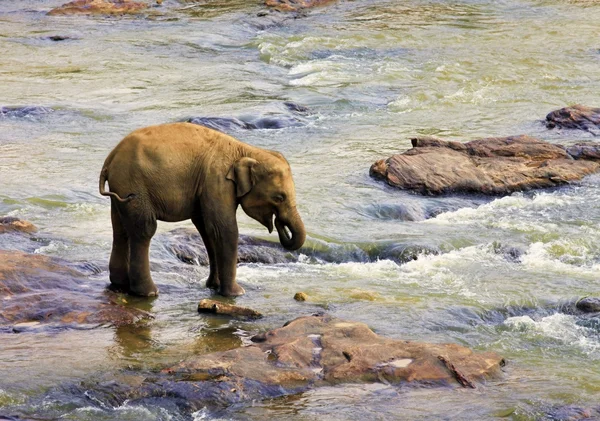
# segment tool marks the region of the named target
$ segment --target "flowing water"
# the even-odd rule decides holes
[[[454,196],[433,199],[396,191],[368,177],[369,166],[376,160],[410,148],[410,136],[427,134],[457,140],[528,133],[552,142],[594,141],[591,134],[547,131],[541,121],[547,112],[576,102],[597,107],[600,88],[600,5],[592,1],[546,0],[369,0],[345,1],[292,18],[277,14],[257,16],[264,8],[259,1],[167,1],[144,16],[119,18],[49,17],[44,14],[63,0],[17,0],[0,2],[0,106],[47,106],[27,115],[0,115],[0,215],[16,216],[36,223],[44,239],[32,251],[79,262],[90,262],[101,269],[89,279],[106,283],[111,239],[109,201],[97,194],[97,178],[105,156],[124,135],[136,128],[193,117],[273,118],[295,123],[280,129],[234,130],[231,134],[253,145],[281,151],[292,164],[299,206],[309,234],[306,249],[336,248],[342,257],[328,261],[306,257],[289,264],[249,264],[240,266],[237,277],[248,293],[235,301],[266,314],[258,323],[202,317],[194,312],[197,301],[210,295],[203,285],[208,268],[181,263],[168,251],[169,231],[191,223],[160,224],[151,252],[155,280],[166,293],[151,303],[132,299],[131,304],[153,311],[157,318],[144,328],[105,328],[0,336],[0,409],[26,403],[29,413],[76,420],[259,419],[540,419],[597,404],[600,393],[600,320],[565,311],[581,296],[598,294],[600,261],[600,176],[564,188],[494,198]],[[282,325],[286,320],[324,310],[335,316],[365,322],[379,334],[412,340],[459,343],[480,351],[494,351],[507,358],[506,377],[471,390],[356,385],[322,388],[296,396],[234,406],[218,413],[175,414],[168,408],[75,401],[68,405],[52,399],[48,391],[126,367],[152,371],[190,355],[240,346],[252,334]],[[387,258],[379,252],[409,245],[429,251],[408,262]],[[240,232],[276,239],[239,211]],[[297,290],[306,292],[311,300],[299,304],[291,298]],[[308,112],[293,112],[283,104],[288,101],[308,107]],[[22,243],[8,242],[2,248],[26,249]],[[60,42],[47,39],[53,34],[70,37]]]

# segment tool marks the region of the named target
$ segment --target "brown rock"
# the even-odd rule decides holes
[[[578,104],[550,112],[546,117],[546,126],[550,129],[554,128],[577,129],[590,132],[596,135],[600,134],[600,108],[594,108]]]
[[[341,383],[372,382],[426,382],[430,384],[460,384],[474,386],[475,382],[500,375],[504,359],[493,353],[474,353],[463,346],[452,344],[430,344],[385,338],[377,335],[362,323],[350,322],[324,315],[300,317],[288,323],[283,327],[252,337],[253,345],[228,351],[196,356],[162,372],[177,376],[179,380],[227,382],[244,394],[245,385],[277,386],[287,389],[294,389]]]
[[[288,12],[291,11],[298,11],[304,9],[327,5],[334,2],[336,0],[265,0],[266,5],[280,11]]]
[[[37,321],[43,324],[52,323],[57,325],[108,324],[117,326],[134,323],[143,319],[152,318],[151,314],[133,307],[119,305],[116,294],[104,291],[104,285],[91,283],[81,273],[62,264],[58,261],[47,256],[27,254],[21,252],[0,250],[0,326],[12,326]]]
[[[27,221],[20,220],[19,218],[11,217],[0,217],[0,234],[8,232],[14,232],[33,233],[37,231],[37,228],[31,223]]]
[[[308,295],[306,293],[302,292],[298,292],[293,296],[294,300],[301,302],[303,302],[307,300],[308,299]]]
[[[527,136],[482,139],[465,143],[449,142],[435,138],[417,138],[412,140],[413,148],[401,154],[394,155],[386,160],[379,160],[371,166],[370,175],[375,178],[385,180],[389,185],[403,189],[416,191],[426,195],[437,195],[447,193],[480,193],[494,195],[503,195],[518,191],[556,186],[580,179],[599,170],[600,164],[584,159],[574,160],[562,146],[552,144]]]
[[[47,15],[70,15],[74,14],[97,15],[114,15],[137,14],[144,10],[149,6],[145,3],[128,0],[75,0],[51,10]]]
[[[231,316],[233,317],[247,319],[254,319],[261,318],[262,314],[252,309],[240,306],[232,305],[217,301],[208,299],[202,299],[198,305],[198,313],[207,313]]]

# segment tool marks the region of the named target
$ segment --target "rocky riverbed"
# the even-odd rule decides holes
[[[597,309],[600,231],[597,119],[599,80],[597,33],[600,21],[595,2],[393,1],[273,2],[169,0],[117,1],[17,0],[0,4],[0,216],[1,283],[0,356],[0,417],[25,420],[372,419],[468,419],[557,420],[597,418],[600,347]],[[161,223],[151,245],[150,268],[162,295],[151,301],[106,291],[112,237],[109,200],[97,195],[98,172],[106,155],[129,131],[149,125],[179,121],[208,125],[259,147],[281,151],[290,163],[294,175],[298,206],[308,231],[307,243],[299,252],[285,253],[265,229],[239,211],[240,245],[238,279],[247,294],[234,300],[216,296],[204,286],[208,273],[206,250],[191,223]],[[405,168],[389,166],[387,172],[399,180],[412,173],[415,188],[400,189],[368,175],[372,163],[412,162]]]

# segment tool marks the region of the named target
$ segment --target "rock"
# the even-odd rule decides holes
[[[305,106],[289,101],[285,101],[284,104],[288,110],[298,113],[303,114],[309,113],[309,109]]]
[[[69,40],[71,40],[75,39],[69,36],[55,35],[51,36],[46,37],[46,39],[57,42],[62,41]]]
[[[217,301],[208,299],[202,299],[198,305],[198,313],[206,313],[222,315],[226,315],[238,318],[247,319],[254,319],[261,318],[262,314],[252,309],[240,306],[232,305]]]
[[[268,264],[285,263],[293,262],[297,261],[297,256],[283,249],[278,243],[264,240],[243,235],[240,235],[238,245],[238,263],[264,263]],[[209,262],[207,253],[201,237],[197,231],[189,230],[184,228],[174,230],[168,234],[166,241],[168,249],[180,260],[186,263],[208,266]]]
[[[123,405],[159,408],[168,408],[170,414],[177,413],[176,419],[190,419],[191,413],[204,408],[216,412],[235,405],[301,393],[315,387],[330,386],[342,383],[361,383],[374,382],[388,384],[412,383],[422,387],[449,386],[471,388],[484,380],[500,377],[504,359],[493,353],[475,353],[463,346],[452,344],[430,344],[385,338],[375,334],[365,324],[342,320],[326,315],[316,315],[297,318],[283,327],[254,336],[251,344],[226,351],[196,354],[157,373],[146,373],[138,371],[121,371],[117,375],[110,373],[58,386],[39,396],[31,396],[25,405],[12,409],[8,415],[27,419],[29,408],[40,408],[36,414],[41,419],[54,419],[52,409],[63,405],[70,408],[93,407],[100,409],[117,408]],[[53,402],[49,410],[44,402]],[[123,414],[111,413],[116,418]]]
[[[586,143],[578,143],[567,148],[566,150],[569,155],[574,159],[580,159],[596,161],[600,160],[600,146],[598,145]]]
[[[586,420],[591,421],[600,419],[600,407],[593,408],[593,407],[588,408],[584,408],[573,406],[567,406],[561,407],[553,408],[547,412],[547,418],[544,419],[559,421],[569,421]]]
[[[104,284],[93,284],[79,272],[66,266],[59,261],[43,255],[0,250],[0,326],[11,326],[20,331],[24,323],[37,322],[44,324],[52,324],[59,327],[74,325],[101,325],[106,324],[118,326],[134,323],[143,319],[152,318],[151,314],[133,307],[125,307],[121,305],[116,294],[105,291]]]
[[[0,234],[8,232],[13,232],[32,233],[37,232],[37,228],[31,223],[27,221],[21,220],[19,218],[11,217],[0,217]]]
[[[594,108],[578,104],[550,112],[546,117],[546,127],[550,129],[557,128],[585,130],[596,135],[600,134],[600,108]]]
[[[576,308],[581,311],[588,313],[593,313],[600,312],[600,298],[596,297],[586,297],[579,300],[576,304]]]
[[[378,161],[371,166],[370,175],[375,178],[384,180],[390,185],[401,189],[410,190],[426,195],[436,195],[448,193],[479,193],[491,195],[504,195],[519,191],[556,186],[580,179],[599,170],[599,163],[583,159],[573,160],[563,147],[523,135],[514,137],[480,139],[466,143],[454,142],[428,137],[412,139],[413,148],[401,154],[394,155],[387,159]]]
[[[290,127],[294,127],[303,125],[302,121],[293,117],[281,114],[277,114],[269,116],[260,117],[244,120],[232,117],[192,117],[183,121],[200,125],[226,133],[234,132],[238,130],[279,129]]]
[[[279,11],[289,12],[290,11],[298,11],[304,9],[327,5],[334,2],[336,0],[265,0],[265,4],[269,7],[271,7]]]
[[[200,125],[223,132],[229,132],[241,129],[244,130],[251,130],[257,128],[251,124],[236,118],[214,117],[194,117],[186,120],[187,122],[195,124]]]
[[[284,250],[279,243],[240,234],[238,246],[238,263],[252,263],[273,264],[297,262],[302,258],[308,257],[312,260],[318,262],[338,263],[353,262],[371,262],[384,259],[392,260],[400,264],[417,259],[420,255],[439,254],[439,250],[422,245],[401,243],[379,244],[365,244],[361,245],[329,243],[318,240],[312,240],[298,251],[292,252]],[[178,228],[164,235],[164,242],[167,249],[179,260],[185,263],[204,266],[208,266],[209,262],[208,255],[201,237],[197,231],[184,228]]]
[[[163,371],[178,380],[197,381],[208,383],[227,384],[235,390],[235,395],[251,397],[247,386],[258,387],[263,391],[274,390],[281,394],[284,390],[297,392],[311,387],[349,383],[377,382],[394,383],[413,382],[434,385],[462,384],[471,387],[477,382],[500,375],[504,359],[493,353],[475,353],[465,347],[454,344],[430,344],[385,338],[375,334],[363,323],[351,322],[324,315],[317,315],[297,318],[283,327],[252,337],[253,345],[222,352],[195,356]]]
[[[308,297],[308,296],[306,293],[302,292],[298,292],[293,296],[294,300],[301,302],[307,301]]]
[[[75,0],[51,10],[47,15],[71,15],[75,14],[94,15],[114,15],[137,14],[148,8],[147,4],[143,2],[137,2],[129,0]]]
[[[378,260],[391,260],[399,264],[403,264],[417,259],[421,256],[434,255],[440,254],[439,250],[425,246],[400,243],[393,243],[374,253],[371,260],[375,261]]]
[[[54,111],[53,109],[45,107],[37,106],[18,106],[12,107],[6,106],[2,106],[0,109],[0,118],[4,117],[13,118],[21,118],[33,116],[37,116],[41,115],[48,114]]]

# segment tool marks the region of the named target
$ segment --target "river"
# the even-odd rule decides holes
[[[597,107],[600,88],[600,5],[593,2],[560,0],[371,0],[345,1],[310,11],[295,19],[275,14],[256,16],[266,9],[257,1],[168,1],[140,17],[50,17],[44,14],[62,0],[17,0],[0,4],[0,106],[40,105],[53,111],[21,116],[0,116],[0,213],[32,221],[47,238],[34,252],[96,265],[101,270],[91,278],[106,281],[111,240],[110,201],[97,193],[97,179],[105,157],[121,138],[136,128],[198,116],[286,119],[295,123],[281,129],[239,130],[230,133],[249,144],[281,151],[290,162],[295,180],[299,209],[308,231],[307,248],[333,248],[340,257],[334,262],[307,257],[290,264],[244,264],[238,268],[238,280],[248,293],[236,301],[266,314],[261,321],[243,322],[204,318],[194,312],[197,301],[210,295],[203,285],[209,269],[177,262],[166,247],[171,229],[193,225],[161,223],[151,253],[156,283],[187,288],[187,294],[162,296],[151,304],[131,300],[157,315],[145,330],[107,328],[0,336],[0,408],[23,403],[56,387],[124,368],[153,369],[185,357],[189,352],[207,352],[239,346],[249,335],[279,326],[298,316],[324,310],[336,316],[367,323],[378,334],[411,340],[458,343],[480,351],[494,351],[506,357],[505,378],[470,390],[399,387],[385,384],[326,387],[292,397],[233,406],[216,414],[207,410],[181,415],[159,406],[60,404],[47,397],[29,411],[73,420],[262,419],[546,419],[552,411],[596,405],[600,394],[600,320],[573,315],[563,309],[582,296],[598,294],[600,259],[600,176],[558,189],[514,194],[501,199],[475,196],[423,197],[394,190],[368,177],[371,163],[410,148],[410,137],[422,134],[463,141],[485,137],[527,134],[560,144],[593,140],[587,132],[547,131],[542,121],[547,112],[576,102]],[[239,211],[240,232],[274,240],[265,229]],[[387,259],[382,253],[410,247],[422,251],[416,260]],[[291,112],[283,103],[303,104],[309,112]],[[311,297],[305,304],[290,299],[299,290]],[[70,37],[58,42],[46,38],[55,35]]]

